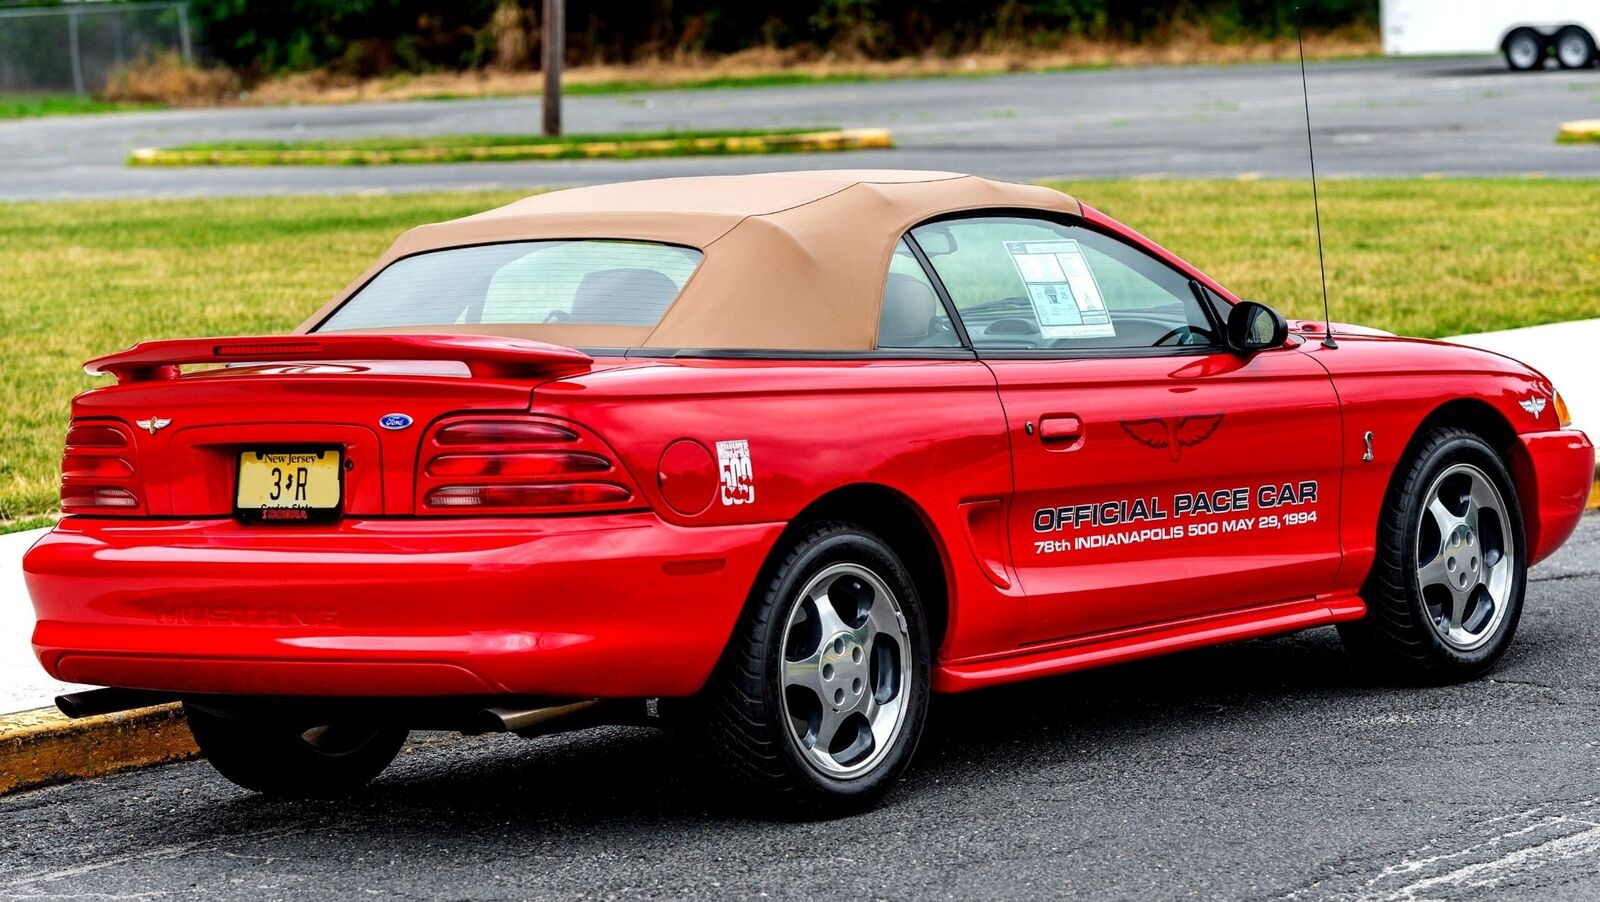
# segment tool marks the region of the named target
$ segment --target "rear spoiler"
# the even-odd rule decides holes
[[[594,360],[577,349],[530,340],[504,337],[449,334],[425,335],[401,334],[310,334],[306,335],[206,338],[146,341],[121,352],[91,360],[83,367],[89,375],[113,375],[122,384],[179,378],[182,364],[352,360],[453,360],[465,364],[473,376],[487,378],[543,375],[561,371],[584,369]]]

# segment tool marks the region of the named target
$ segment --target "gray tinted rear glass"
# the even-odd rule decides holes
[[[431,325],[572,323],[577,324],[651,326],[659,322],[703,257],[699,250],[650,242],[598,240],[562,240],[506,243],[435,251],[401,259],[383,270],[318,327],[319,331]]]

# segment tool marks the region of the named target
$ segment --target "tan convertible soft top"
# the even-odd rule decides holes
[[[908,228],[941,214],[985,208],[1020,208],[1081,216],[1078,202],[1055,190],[953,173],[883,170],[837,170],[663,179],[583,187],[537,195],[467,218],[414,228],[403,234],[373,266],[296,330],[310,331],[353,293],[395,260],[422,252],[460,246],[523,240],[597,238],[660,241],[701,249],[705,259],[655,327],[569,324],[418,326],[387,330],[412,333],[445,331],[512,335],[572,346],[674,349],[802,349],[865,350],[875,348],[883,285],[895,243]]]

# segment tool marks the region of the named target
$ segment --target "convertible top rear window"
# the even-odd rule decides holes
[[[415,255],[396,261],[363,286],[318,327],[318,331],[373,329],[416,326],[525,325],[561,324],[654,327],[702,260],[702,253],[691,248],[650,242],[584,239],[532,241],[453,248]]]

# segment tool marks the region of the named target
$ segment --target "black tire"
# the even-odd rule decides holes
[[[1513,71],[1531,71],[1543,69],[1548,53],[1548,44],[1545,37],[1532,28],[1520,27],[1508,34],[1503,45],[1503,52],[1508,65]]]
[[[1437,426],[1419,435],[1395,472],[1379,518],[1376,559],[1362,593],[1369,609],[1364,620],[1340,625],[1340,634],[1352,654],[1391,676],[1424,683],[1454,682],[1475,678],[1490,670],[1510,645],[1519,622],[1526,583],[1526,546],[1522,516],[1512,479],[1501,457],[1478,435],[1459,428]],[[1459,647],[1444,639],[1418,573],[1418,546],[1432,545],[1439,530],[1424,523],[1431,489],[1448,494],[1447,471],[1466,475],[1474,471],[1487,478],[1499,495],[1502,512],[1479,523],[1470,564],[1476,574],[1481,553],[1486,573],[1492,554],[1509,566],[1503,601],[1488,605],[1480,633],[1472,637],[1473,647]],[[1439,558],[1451,552],[1445,545],[1450,537],[1438,534]],[[1473,611],[1485,612],[1480,595]],[[1440,610],[1438,594],[1432,595],[1434,610]]]
[[[1564,69],[1577,69],[1588,68],[1594,65],[1597,57],[1595,40],[1591,34],[1583,28],[1575,25],[1570,25],[1558,30],[1552,43],[1558,65]]]
[[[758,583],[701,702],[705,738],[730,771],[752,790],[757,812],[798,819],[830,817],[868,808],[888,792],[909,766],[925,723],[929,694],[929,643],[923,608],[913,579],[893,550],[877,536],[853,524],[819,521],[778,551],[776,565],[764,570],[764,582]],[[906,692],[903,720],[881,754],[874,748],[871,768],[843,779],[822,771],[803,747],[809,738],[797,735],[801,718],[790,719],[793,696],[786,696],[781,677],[785,654],[795,650],[791,617],[804,602],[801,593],[812,581],[843,565],[865,568],[890,590],[903,618],[902,637],[910,651],[908,672],[896,692]],[[818,655],[830,641],[819,632]],[[871,668],[876,660],[875,646],[866,653]]]
[[[304,723],[293,718],[227,712],[185,703],[185,714],[198,747],[221,776],[244,788],[270,796],[290,798],[328,798],[352,794],[380,774],[395,759],[409,732],[404,728],[349,723],[326,725]]]

